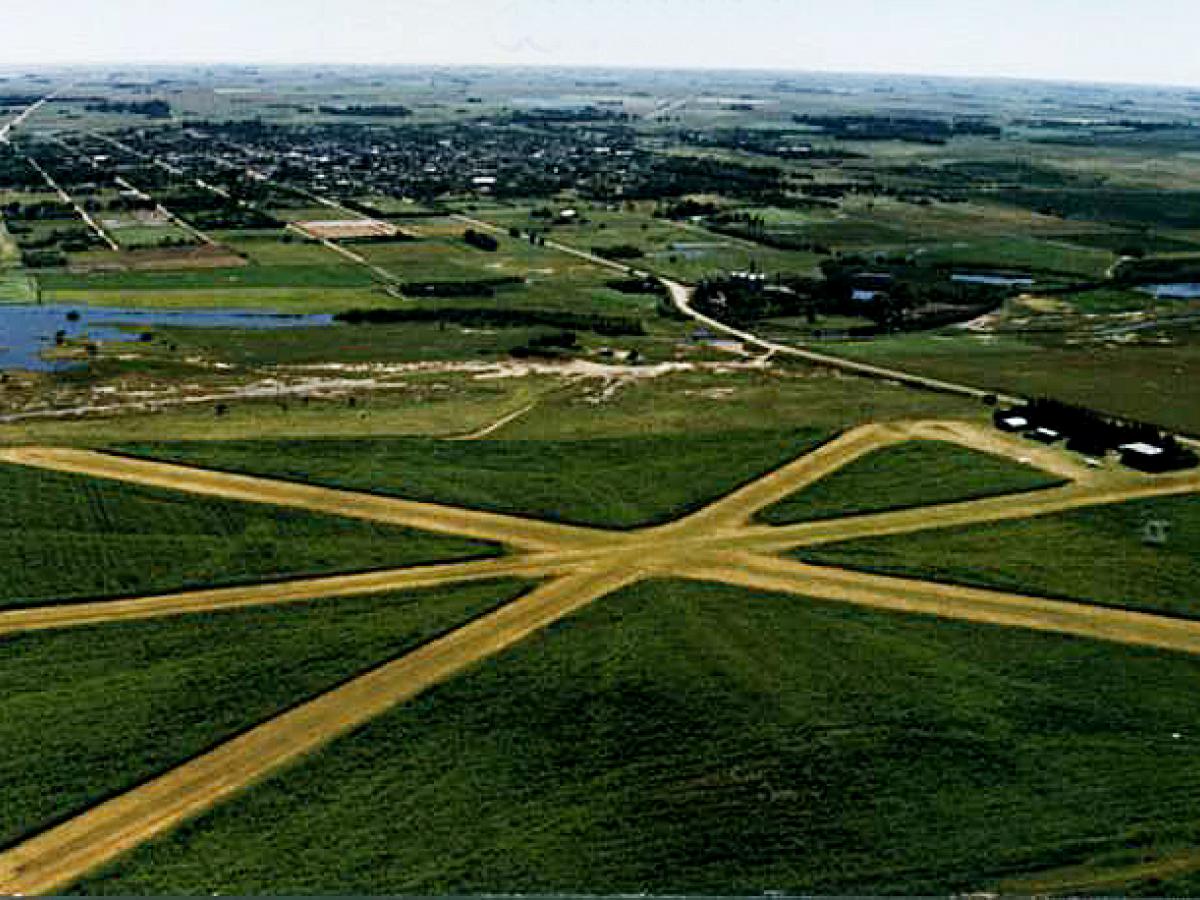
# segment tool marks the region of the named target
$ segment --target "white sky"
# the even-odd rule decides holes
[[[48,0],[0,0],[4,66],[67,63],[243,63],[506,64],[790,69],[1026,77],[1200,85],[1200,0]]]

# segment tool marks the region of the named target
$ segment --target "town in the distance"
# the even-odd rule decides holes
[[[0,69],[0,894],[1200,895],[1200,191],[1200,92],[1192,88],[781,71],[374,66],[135,66]]]

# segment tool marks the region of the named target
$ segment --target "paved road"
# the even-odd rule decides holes
[[[113,601],[58,605],[0,612],[0,634],[451,584],[514,576],[541,582],[530,594],[275,718],[214,749],[0,854],[0,893],[47,893],[65,888],[81,876],[417,694],[512,646],[537,630],[645,577],[667,577],[722,582],[757,590],[1200,654],[1200,622],[811,565],[769,555],[801,543],[930,529],[967,521],[986,521],[1151,495],[1200,491],[1200,473],[1161,477],[1081,467],[1064,452],[1040,447],[966,423],[924,422],[864,426],[673,524],[629,532],[579,528],[532,520],[66,449],[18,447],[0,451],[0,460],[246,501],[284,505],[499,541],[520,549],[500,559]],[[754,513],[864,454],[914,437],[937,438],[1032,460],[1073,482],[1068,487],[930,508],[777,528],[751,524]]]
[[[6,144],[10,143],[11,132],[21,125],[38,110],[57,96],[57,91],[43,97],[26,108],[2,126],[0,126],[0,143]]]

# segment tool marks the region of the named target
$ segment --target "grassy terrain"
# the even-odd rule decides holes
[[[630,379],[611,387],[598,378],[575,383],[557,375],[533,375],[517,378],[481,378],[469,372],[437,371],[405,376],[402,388],[370,393],[356,392],[354,407],[346,397],[314,398],[309,402],[238,401],[230,403],[227,415],[217,417],[209,406],[174,407],[154,414],[131,412],[119,417],[28,421],[0,426],[0,443],[44,443],[95,446],[117,443],[199,439],[238,440],[250,434],[265,438],[440,436],[473,432],[537,400],[537,405],[498,433],[507,438],[550,440],[623,437],[642,433],[687,435],[699,432],[758,429],[767,421],[771,426],[836,430],[865,422],[912,418],[984,418],[985,406],[953,396],[917,392],[880,381],[841,377],[800,365],[741,371],[710,363],[715,367]]]
[[[697,433],[689,436],[665,435],[571,441],[493,440],[453,442],[412,439],[200,442],[122,445],[123,451],[218,468],[389,493],[407,497],[575,523],[618,528],[637,527],[670,520],[804,453],[829,435],[823,430],[806,428]]]
[[[159,271],[97,272],[85,274],[62,272],[46,272],[39,279],[45,291],[125,291],[218,290],[236,288],[340,288],[369,287],[374,281],[366,270],[350,263],[327,262],[323,264],[265,266],[250,265],[245,267]]]
[[[1041,471],[1000,457],[937,441],[914,441],[870,453],[761,512],[759,518],[774,525],[966,500],[1054,486],[1062,481]]]
[[[1194,588],[1200,578],[1200,498],[1183,497],[1088,508],[1021,521],[988,524],[860,540],[798,550],[797,555],[809,561],[1048,596],[1163,611],[1200,618],[1200,600]],[[1143,526],[1150,520],[1163,520],[1171,526],[1166,546],[1149,546],[1142,541]]]
[[[78,888],[89,893],[468,893],[484,891],[710,893],[944,894],[989,887],[1010,874],[1157,850],[1196,833],[1200,778],[1196,765],[1200,660],[1043,634],[901,615],[699,584],[645,583],[602,602],[464,677],[442,686],[160,841],[145,846]]]
[[[865,343],[822,345],[823,351],[985,388],[1034,396],[1048,396],[1089,406],[1111,414],[1126,416],[1189,432],[1200,433],[1200,392],[1180,390],[1181,380],[1200,363],[1200,342],[1189,340],[1166,346],[1097,345],[1093,346],[1043,346],[1013,338],[980,338],[968,336],[910,335]]]
[[[6,688],[0,702],[0,847],[119,791],[127,789],[233,735],[404,651],[517,595],[523,585],[508,581],[457,588],[324,601],[15,636],[0,640],[0,678]]]
[[[294,510],[190,496],[179,493],[10,465],[0,467],[0,607],[71,598],[120,595],[259,580],[278,576],[361,569],[489,555],[493,548],[478,542]]]
[[[993,239],[974,239],[968,234],[963,236],[964,240],[929,248],[919,257],[925,262],[956,266],[962,269],[998,269],[1017,270],[1034,274],[1059,275],[1075,278],[1099,278],[1116,258],[1112,253],[1057,242],[1026,237],[1009,237]]]
[[[396,302],[377,287],[264,287],[246,288],[213,283],[209,287],[133,290],[112,288],[96,289],[88,287],[60,288],[43,292],[46,302],[78,303],[91,305],[163,309],[185,309],[208,308],[270,310],[288,313],[326,313],[358,308],[391,306]]]

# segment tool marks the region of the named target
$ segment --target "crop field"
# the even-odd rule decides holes
[[[762,512],[760,518],[771,525],[976,499],[987,496],[1051,487],[1062,482],[1041,471],[1003,458],[953,445],[930,441],[914,441],[867,455]]]
[[[0,464],[0,528],[5,538],[0,544],[0,608],[69,598],[126,595],[212,584],[267,580],[290,574],[310,574],[473,557],[495,552],[485,544],[333,517],[217,500],[200,500],[171,492]]]
[[[736,431],[567,441],[540,440],[447,442],[422,439],[210,442],[120,445],[120,451],[195,465],[387,494],[557,521],[613,528],[639,527],[671,520],[773,469],[819,444],[830,433],[809,429]]]
[[[672,893],[759,892],[939,894],[997,888],[1015,874],[1152,856],[1189,840],[1200,788],[1193,758],[1197,663],[1189,658],[1015,631],[837,607],[810,600],[675,582],[654,582],[624,592],[392,714],[79,885],[87,894],[323,892],[470,893],[509,890]]]
[[[1140,609],[1158,610],[1194,618],[1200,617],[1200,600],[1194,588],[1200,575],[1200,502],[1192,497],[1127,503],[1044,516],[1017,523],[997,523],[893,537],[882,537],[798,550],[804,560],[963,584]],[[1165,522],[1167,536],[1161,545],[1146,540],[1146,523]]]
[[[250,726],[389,659],[518,595],[524,585],[510,582],[309,603],[5,637],[0,662],[6,692],[0,704],[0,846],[4,846],[169,768]]]

